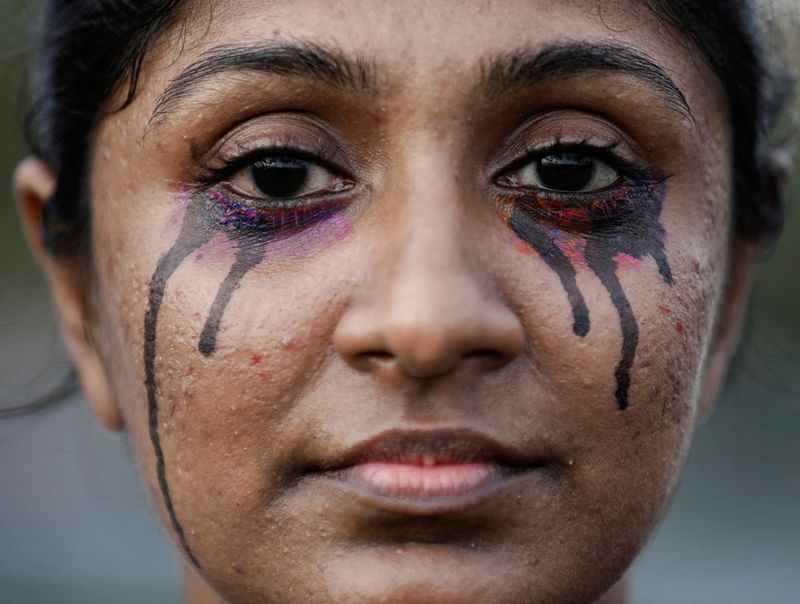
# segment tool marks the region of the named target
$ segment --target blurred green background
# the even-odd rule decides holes
[[[634,570],[635,603],[800,604],[800,259],[800,189],[796,179],[791,188],[791,214],[785,236],[760,269],[748,332],[735,377],[712,419],[701,428],[671,512]],[[124,436],[103,431],[90,417],[79,394],[38,415],[0,420],[0,601],[18,604],[112,602],[119,603],[164,603],[180,601],[177,559],[156,521],[138,479]],[[0,183],[0,260],[0,406],[9,406],[51,387],[69,367],[59,340],[43,281],[25,246],[11,196],[11,176],[14,165],[26,153],[20,128],[25,106],[25,69],[30,64],[28,16],[21,0],[0,0]],[[777,4],[776,12],[797,19],[797,0]],[[800,59],[800,36],[795,29],[790,36],[791,56]]]

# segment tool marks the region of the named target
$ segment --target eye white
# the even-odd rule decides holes
[[[578,193],[597,191],[609,187],[619,178],[619,173],[606,163],[596,159],[592,159],[592,165],[591,174],[586,185],[580,189],[565,189],[554,186],[550,183],[545,182],[540,172],[540,166],[541,158],[528,163],[514,173],[519,186],[535,188],[546,190],[562,191]]]
[[[323,166],[308,161],[305,179],[300,187],[290,197],[300,197],[325,191],[335,191],[341,188],[342,179]],[[261,190],[253,174],[254,166],[250,165],[242,169],[230,178],[229,183],[233,188],[246,195],[253,198],[272,198],[267,192]]]

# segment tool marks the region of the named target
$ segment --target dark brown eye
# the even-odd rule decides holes
[[[227,184],[238,193],[254,199],[266,199],[285,200],[328,192],[338,192],[351,188],[352,182],[312,160],[290,155],[268,155],[254,161],[241,169],[228,180]]]
[[[299,158],[289,157],[267,157],[254,163],[250,169],[252,182],[264,196],[281,198],[290,197],[298,194],[309,179],[310,167],[309,162]]]
[[[550,154],[532,161],[514,172],[514,181],[517,186],[530,187],[553,191],[572,193],[597,191],[606,188],[615,182],[619,176],[616,170],[605,163],[588,155],[577,153],[562,152]]]
[[[595,160],[586,156],[568,153],[563,153],[544,157],[538,160],[536,168],[540,181],[544,187],[555,190],[574,192],[584,190],[591,182],[596,166]]]

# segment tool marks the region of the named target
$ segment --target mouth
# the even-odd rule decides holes
[[[331,481],[337,487],[351,492],[364,502],[373,506],[398,512],[419,515],[440,514],[464,510],[477,504],[543,466],[543,459],[525,455],[486,436],[472,430],[396,431],[385,432],[362,442],[335,458],[306,467],[305,478]]]

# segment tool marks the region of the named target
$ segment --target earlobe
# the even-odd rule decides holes
[[[731,260],[728,279],[719,311],[713,340],[711,346],[698,408],[698,417],[702,420],[709,416],[721,391],[730,367],[730,363],[740,344],[744,321],[747,313],[754,267],[760,254],[760,247],[756,242],[738,241],[732,247]]]
[[[14,174],[15,193],[23,225],[29,244],[42,268],[52,291],[63,335],[77,371],[83,391],[95,416],[105,426],[112,429],[122,429],[124,423],[99,352],[95,343],[90,336],[90,314],[87,302],[88,298],[82,287],[86,281],[79,263],[56,259],[45,250],[41,232],[42,214],[46,204],[55,191],[56,180],[50,168],[38,158],[27,158],[20,163]]]

